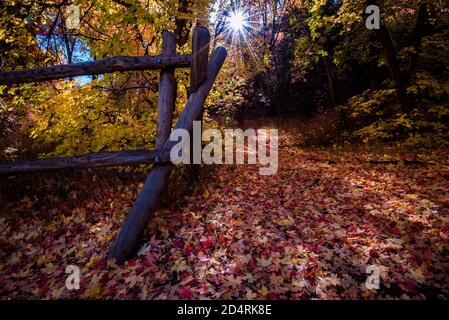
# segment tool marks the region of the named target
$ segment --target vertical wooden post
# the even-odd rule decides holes
[[[108,258],[115,258],[119,264],[132,256],[135,251],[146,227],[151,214],[158,209],[160,199],[169,176],[172,164],[155,166],[147,178],[137,198],[131,211],[119,232],[108,254]],[[219,47],[215,51],[208,65],[208,73],[205,80],[198,88],[197,92],[190,96],[177,122],[175,129],[183,128],[191,133],[194,119],[198,119],[204,106],[205,101],[222,66],[226,58],[227,54],[226,49]],[[165,144],[163,150],[171,150],[176,143],[168,139]]]
[[[160,164],[155,166],[146,180],[144,186],[140,192],[132,210],[113,245],[109,254],[110,259],[112,257],[116,258],[118,262],[122,262],[131,255],[147,224],[150,214],[158,208],[161,198],[166,188],[171,169],[171,164]],[[175,70],[172,68],[161,68],[158,97],[158,108],[157,131],[155,145],[156,150],[162,150],[170,135],[176,100],[177,86],[175,75]],[[162,35],[162,55],[171,56],[176,56],[176,36],[173,32],[164,31]]]
[[[191,95],[197,92],[199,85],[205,80],[207,73],[207,69],[210,45],[210,34],[207,28],[198,25],[194,28],[192,42],[192,58],[190,82],[190,93]],[[201,161],[201,143],[195,144],[191,138],[191,177],[196,180],[199,176],[200,165],[193,163]],[[201,126],[202,128],[203,110],[199,118],[194,120],[201,121]],[[193,134],[197,133],[194,130]]]
[[[204,27],[200,26],[196,26],[193,31],[192,48],[192,61],[191,66],[190,89],[190,94],[195,93],[198,89],[199,85],[203,82],[206,77],[207,73],[207,67],[209,54],[210,40],[210,35],[208,29]]]
[[[156,150],[161,150],[169,136],[170,135],[173,117],[173,113],[175,109],[177,86],[175,76],[175,70],[171,68],[165,68],[161,70],[159,83],[158,104],[157,135],[156,135],[155,146]],[[163,44],[162,42],[162,55],[169,56],[176,56],[176,37],[174,33],[166,31],[162,33]]]

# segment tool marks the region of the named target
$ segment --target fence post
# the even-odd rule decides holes
[[[158,109],[157,130],[155,144],[155,150],[161,150],[170,134],[175,107],[177,91],[177,85],[175,77],[175,70],[172,68],[165,68],[161,70],[159,83],[158,104]],[[165,30],[162,34],[162,56],[176,56],[176,37],[174,33]]]
[[[137,198],[131,211],[119,232],[108,254],[108,258],[115,258],[119,264],[132,256],[135,251],[146,227],[151,214],[158,208],[161,196],[172,166],[171,164],[155,166],[147,178]],[[177,122],[176,129],[183,128],[191,133],[194,119],[198,119],[204,106],[205,101],[222,66],[226,58],[227,54],[226,49],[219,47],[215,51],[208,65],[208,73],[204,82],[199,86],[198,91],[190,96]],[[168,139],[164,146],[164,150],[171,150],[175,143]]]
[[[196,93],[200,84],[206,79],[210,44],[210,34],[207,28],[198,25],[194,28],[192,42],[192,57],[190,83],[190,94]],[[195,144],[193,143],[193,139],[191,139],[191,177],[196,180],[199,176],[200,165],[193,163],[201,161],[201,145]],[[199,118],[194,120],[201,121],[201,127],[202,129],[203,110]]]

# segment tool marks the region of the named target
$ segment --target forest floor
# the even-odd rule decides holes
[[[435,151],[412,161],[409,155],[397,162],[391,161],[391,156],[333,148],[318,150],[306,150],[295,145],[295,137],[281,129],[278,175],[261,177],[257,166],[217,166],[204,168],[198,187],[179,205],[159,211],[152,217],[137,257],[120,266],[103,258],[132,204],[141,183],[140,179],[122,180],[87,172],[68,180],[55,175],[3,178],[0,199],[0,298],[49,299],[59,298],[120,299],[360,299],[449,299],[449,170],[447,153]],[[67,265],[79,265],[81,278],[80,290],[68,291],[65,286]],[[367,290],[366,281],[372,271],[380,273],[380,290]],[[375,267],[367,274],[367,266]]]

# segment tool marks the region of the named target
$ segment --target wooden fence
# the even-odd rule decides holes
[[[159,84],[157,130],[155,145],[155,150],[138,150],[96,153],[75,157],[37,159],[20,162],[6,162],[0,163],[0,175],[55,170],[70,168],[83,168],[143,164],[155,164],[140,191],[132,209],[125,221],[108,254],[108,258],[115,258],[118,263],[123,262],[133,256],[136,251],[138,243],[152,213],[157,210],[172,167],[170,160],[170,151],[176,142],[171,142],[169,138],[171,131],[176,98],[177,88],[174,72],[176,68],[191,68],[190,85],[190,94],[183,110],[176,124],[174,129],[182,128],[191,132],[193,127],[193,121],[202,119],[204,103],[227,56],[226,48],[220,47],[216,48],[209,60],[210,36],[208,29],[197,25],[193,30],[192,49],[192,55],[176,55],[176,36],[171,32],[164,31],[163,35],[162,55],[150,57],[112,57],[95,61],[41,68],[0,73],[0,85],[7,85],[46,81],[84,75],[92,75],[115,72],[148,70],[161,69]]]

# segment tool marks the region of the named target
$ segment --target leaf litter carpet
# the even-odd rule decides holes
[[[83,183],[75,180],[63,186],[54,178],[41,178],[42,187],[21,192],[20,197],[3,194],[0,216],[0,299],[7,299],[268,299],[447,299],[449,295],[449,217],[449,168],[446,154],[429,154],[430,164],[370,163],[366,154],[343,152],[336,155],[332,149],[310,151],[290,146],[290,138],[284,133],[280,141],[278,175],[261,177],[257,166],[216,166],[203,169],[200,185],[175,209],[161,209],[152,217],[137,256],[120,267],[104,258],[141,185],[137,182],[99,184],[97,175],[86,175]],[[80,290],[68,290],[65,286],[67,265],[80,267]],[[379,290],[367,290],[367,266],[374,266],[381,276]]]

